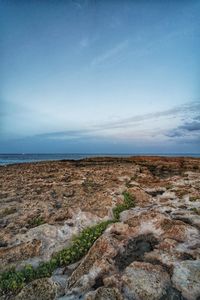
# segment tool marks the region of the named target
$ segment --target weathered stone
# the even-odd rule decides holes
[[[32,239],[32,241],[29,241],[21,243],[20,244],[9,247],[4,247],[0,248],[0,262],[2,266],[7,264],[10,263],[15,262],[15,260],[24,260],[39,255],[41,251],[41,241],[37,239]]]
[[[94,158],[78,161],[52,162],[0,167],[0,202],[1,206],[0,235],[0,272],[5,267],[15,266],[19,269],[28,263],[37,266],[38,262],[49,260],[52,254],[70,245],[72,237],[84,228],[98,223],[102,220],[112,219],[112,207],[123,203],[123,192],[128,191],[135,199],[135,207],[120,214],[120,222],[110,225],[100,238],[96,241],[87,254],[79,263],[55,270],[47,285],[42,285],[49,290],[44,294],[47,300],[50,292],[55,290],[52,286],[56,285],[56,296],[66,300],[91,299],[120,299],[121,295],[126,300],[152,299],[171,300],[195,299],[199,297],[198,272],[200,256],[200,217],[199,213],[200,207],[199,189],[200,185],[200,159],[156,157],[133,157],[131,158]],[[18,297],[23,296],[30,287],[30,296],[33,282],[24,287]],[[173,277],[173,287],[170,281],[169,276]],[[36,281],[39,290],[41,282]],[[9,207],[18,208],[10,211]]]
[[[176,264],[174,270],[172,278],[172,281],[175,287],[182,292],[182,295],[189,300],[194,300],[199,299],[200,295],[200,260],[190,260],[188,261],[183,261],[179,263]]]
[[[136,237],[128,239],[128,240],[123,249],[120,252],[120,248],[118,253],[115,258],[115,263],[119,270],[121,271],[123,270],[134,261],[142,261],[144,258],[145,253],[153,251],[153,250],[155,246],[158,242],[156,238],[151,234],[148,234],[144,235],[140,235]]]
[[[122,294],[120,293],[118,289],[114,288],[99,287],[95,292],[91,292],[87,294],[84,298],[84,300],[123,300]]]
[[[38,279],[32,282],[23,288],[19,294],[13,299],[15,300],[53,300],[56,298],[58,286],[50,279],[44,278],[42,279]]]
[[[122,277],[123,289],[123,293],[127,299],[136,299],[141,300],[139,299],[157,300],[167,294],[167,290],[170,285],[170,276],[164,270],[161,266],[142,262],[135,262],[127,267]]]
[[[133,196],[134,196],[135,200],[135,203],[141,207],[145,207],[148,204],[152,202],[152,199],[150,195],[144,191],[139,187],[134,187],[132,188],[128,188],[128,192]]]
[[[66,292],[75,289],[81,291],[86,291],[90,289],[94,285],[96,280],[104,274],[106,274],[114,268],[112,261],[108,261],[117,255],[117,247],[113,240],[108,238],[107,236],[102,236],[97,240],[83,260],[77,268],[72,274],[68,281],[68,286],[67,284]]]

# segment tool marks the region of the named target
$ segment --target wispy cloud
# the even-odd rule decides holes
[[[89,130],[83,130],[79,129],[81,130],[68,130],[60,132],[42,133],[44,134],[35,135],[36,138],[56,140],[69,140],[82,138],[86,138],[89,133],[90,135],[91,131]]]
[[[128,47],[129,41],[127,40],[124,41],[119,43],[112,48],[108,50],[107,50],[103,53],[98,56],[97,56],[92,60],[91,65],[92,67],[100,65],[105,63],[115,58],[123,51]]]
[[[170,109],[149,114],[136,115],[131,118],[123,119],[111,122],[91,125],[80,128],[60,131],[56,132],[49,132],[32,136],[28,136],[24,138],[17,138],[10,140],[3,139],[1,145],[1,151],[15,145],[17,151],[39,151],[43,152],[53,148],[53,151],[73,152],[80,148],[82,152],[108,151],[115,152],[114,148],[119,152],[136,151],[143,152],[152,150],[154,152],[165,151],[191,152],[200,147],[200,132],[199,109],[200,103],[194,102]],[[171,118],[176,121],[171,123]]]
[[[136,115],[130,118],[120,119],[117,121],[109,122],[101,124],[94,124],[87,128],[86,126],[84,129],[69,130],[58,132],[46,133],[35,136],[36,138],[50,140],[64,140],[68,141],[77,140],[85,140],[97,138],[104,138],[114,140],[135,140],[144,139],[148,140],[155,139],[161,139],[187,138],[200,139],[200,122],[196,119],[199,117],[196,112],[198,112],[200,108],[200,103],[196,101],[197,102],[186,103],[185,105],[174,107],[174,108],[158,112],[140,115]],[[159,124],[163,124],[167,117],[177,118],[177,126],[171,125],[171,121],[159,128],[155,125],[157,120],[159,119]],[[126,133],[124,133],[124,128],[126,128]]]
[[[101,126],[101,128],[109,129],[116,128],[124,128],[140,122],[156,119],[164,117],[171,117],[181,115],[185,117],[187,116],[188,117],[191,113],[195,113],[199,111],[200,111],[200,103],[199,101],[195,101],[190,103],[186,103],[185,105],[179,106],[174,107],[174,108],[162,111],[157,111],[157,112],[140,115],[136,115],[132,117],[118,120],[117,121],[109,122]]]

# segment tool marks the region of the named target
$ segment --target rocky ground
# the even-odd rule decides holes
[[[74,299],[95,300],[99,299],[172,300],[186,299],[191,300],[200,299],[200,159],[187,158],[139,157],[130,158],[93,158],[77,161],[45,162],[5,166],[0,166],[0,273],[13,266],[19,269],[28,263],[35,267],[42,261],[47,261],[55,253],[69,245],[72,238],[86,227],[112,218],[112,208],[123,201],[122,193],[126,191],[135,198],[135,207],[121,213],[119,222],[109,225],[101,237],[94,243],[85,257],[80,261],[67,267],[56,269],[50,278],[43,278],[35,280],[27,285],[15,296],[5,295],[0,298],[20,300],[25,299],[61,299],[70,300]]]

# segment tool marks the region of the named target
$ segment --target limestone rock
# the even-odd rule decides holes
[[[172,278],[172,281],[174,285],[177,289],[181,291],[184,297],[189,300],[194,300],[199,299],[200,295],[200,260],[191,260],[187,261],[187,260],[179,263],[175,266]]]
[[[86,299],[113,299],[138,300],[142,299],[177,300],[193,300],[199,298],[200,224],[200,159],[192,158],[144,157],[131,157],[121,158],[99,157],[77,161],[43,162],[0,167],[0,272],[12,266],[16,266],[18,270],[26,264],[31,264],[35,267],[41,261],[49,260],[52,254],[70,245],[73,236],[81,232],[83,228],[99,223],[112,217],[112,207],[123,203],[123,194],[125,190],[135,197],[135,207],[124,211],[120,215],[120,221],[109,226],[84,257],[75,264],[55,270],[50,279],[42,279],[34,281],[22,289],[16,299],[35,299],[55,299],[71,300]]]
[[[32,282],[23,288],[19,294],[13,299],[15,300],[53,300],[56,298],[58,287],[51,279],[45,278],[41,278],[43,279],[38,279]]]
[[[84,300],[123,300],[122,294],[120,293],[118,289],[114,288],[99,287],[96,291],[88,293],[84,298]]]
[[[136,204],[142,206],[140,207],[144,207],[148,204],[152,202],[152,199],[150,195],[144,191],[139,188],[141,187],[132,187],[134,188],[129,188],[128,191],[133,197],[134,195],[135,201]]]
[[[2,266],[16,261],[17,260],[24,260],[31,257],[38,256],[40,256],[39,255],[41,251],[41,241],[35,238],[34,238],[30,241],[22,242],[22,243],[8,247],[0,247],[0,262]]]
[[[99,278],[103,276],[103,274],[107,274],[108,272],[114,268],[113,265],[112,258],[116,256],[117,252],[117,248],[112,239],[110,239],[106,236],[103,236],[99,238],[91,248],[88,253],[85,257],[80,264],[72,274],[68,281],[66,289],[66,294],[73,293],[84,293],[87,291],[89,291]]]
[[[162,267],[158,265],[153,265],[148,263],[140,262],[135,262],[127,267],[122,278],[123,288],[124,294],[127,299],[134,299],[141,300],[145,299],[152,300],[157,300],[166,295],[167,294],[167,290],[170,285],[170,277],[168,273],[166,273]]]

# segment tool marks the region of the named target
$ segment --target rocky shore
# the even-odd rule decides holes
[[[5,290],[1,284],[4,277],[0,276],[0,299],[31,300],[56,299],[71,300],[75,299],[94,300],[100,299],[155,300],[177,300],[181,299],[196,300],[200,299],[200,159],[192,158],[144,157],[116,158],[104,158],[100,157],[74,161],[43,162],[0,166],[0,274],[4,273],[12,268],[20,271],[28,266],[36,269],[42,263],[47,262],[57,253],[70,246],[75,236],[79,235],[85,228],[93,226],[103,221],[112,220],[103,233],[95,237],[87,253],[78,261],[55,268],[50,275],[26,282],[13,293],[10,286]],[[124,206],[124,192],[134,199],[134,207]],[[113,215],[115,206],[119,208],[119,218]]]

